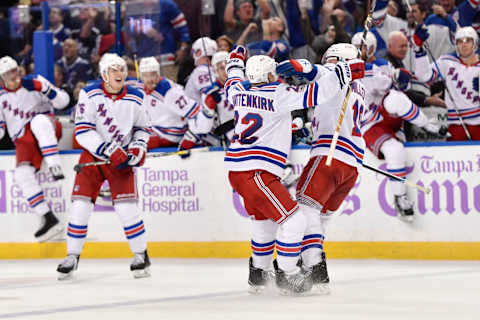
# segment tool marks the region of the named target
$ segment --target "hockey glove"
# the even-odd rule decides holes
[[[96,153],[102,157],[104,157],[110,160],[113,167],[117,169],[122,169],[127,166],[128,156],[119,144],[114,142],[104,142],[98,148]]]
[[[236,46],[229,54],[227,58],[226,69],[227,75],[229,71],[236,68],[242,70],[245,68],[245,62],[247,59],[248,55],[248,51],[245,47],[241,46]]]
[[[403,68],[398,68],[394,70],[393,79],[394,82],[397,87],[400,91],[403,91],[408,90],[412,76],[410,72],[407,70]]]
[[[220,86],[216,83],[215,83],[204,89],[204,92],[205,96],[203,101],[202,110],[205,115],[210,118],[214,117],[216,110],[217,104],[221,101]]]
[[[54,99],[56,97],[57,93],[52,84],[46,79],[40,75],[26,75],[22,80],[22,86],[26,89],[30,91],[36,91],[40,92],[45,95],[50,99]]]
[[[221,96],[220,92],[221,88],[217,82],[214,83],[204,89],[204,91],[203,91],[206,96],[211,96],[216,103],[219,103],[221,100]]]
[[[182,159],[187,159],[190,155],[190,149],[191,149],[198,145],[201,141],[201,139],[199,138],[189,130],[188,129],[184,135],[184,136],[179,144],[178,151],[181,152],[179,155]],[[183,152],[180,151],[185,151]]]
[[[439,137],[440,138],[444,138],[449,136],[448,129],[448,127],[443,125],[439,125],[434,119],[430,119],[428,123],[423,127],[424,130]]]
[[[147,144],[142,140],[136,140],[131,142],[128,146],[127,154],[128,158],[128,165],[131,166],[143,166],[143,165],[145,161],[147,150]]]
[[[418,25],[415,31],[413,38],[415,45],[420,48],[421,47],[422,47],[424,42],[428,39],[429,35],[428,29],[422,24],[421,24],[419,25]]]
[[[300,79],[304,78],[310,81],[314,80],[317,73],[317,68],[313,65],[306,59],[291,59],[286,61],[281,62],[276,68],[276,73],[284,78],[288,78],[292,77]]]
[[[354,80],[363,78],[365,73],[365,64],[363,60],[357,59],[353,59],[346,62],[338,62],[335,66],[335,71],[339,80],[341,88],[345,85],[351,84],[349,83]]]

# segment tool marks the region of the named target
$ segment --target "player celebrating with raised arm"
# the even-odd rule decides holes
[[[144,224],[139,214],[137,203],[138,197],[133,167],[144,165],[149,135],[149,120],[144,105],[144,95],[137,89],[124,85],[127,73],[127,67],[125,61],[115,54],[103,54],[99,64],[99,68],[102,80],[84,88],[80,93],[75,116],[75,135],[78,142],[84,149],[78,163],[83,163],[108,159],[110,164],[86,167],[76,175],[72,195],[72,204],[67,236],[67,258],[58,265],[59,280],[70,278],[73,272],[78,266],[79,259],[88,230],[88,222],[101,186],[104,180],[108,180],[110,187],[115,210],[122,223],[127,240],[134,255],[130,268],[135,278],[150,276],[148,268],[150,264],[148,255]]]
[[[15,180],[22,190],[23,195],[27,198],[30,208],[38,215],[42,217],[42,222],[39,229],[33,234],[38,241],[46,241],[62,231],[57,218],[52,212],[44,197],[42,189],[35,177],[35,172],[41,168],[42,160],[45,161],[54,179],[59,180],[64,178],[61,167],[61,162],[58,149],[58,140],[61,136],[61,123],[54,117],[53,108],[61,109],[67,106],[70,98],[66,92],[54,86],[47,80],[40,75],[32,76],[27,76],[21,79],[17,62],[8,56],[0,58],[0,75],[2,87],[0,91],[0,138],[4,136],[6,126],[15,146],[16,154]]]
[[[307,220],[307,228],[303,238],[301,258],[303,268],[312,269],[312,277],[315,290],[324,293],[329,291],[328,285],[329,281],[325,256],[323,248],[327,224],[331,216],[339,207],[355,183],[358,175],[358,168],[362,166],[365,146],[362,136],[361,126],[365,116],[366,109],[364,100],[365,89],[359,79],[351,83],[351,93],[348,98],[344,116],[339,133],[338,141],[334,150],[332,164],[328,166],[326,161],[336,128],[340,110],[346,98],[347,87],[346,86],[334,96],[315,107],[312,122],[312,147],[309,160],[300,177],[297,187],[296,197],[300,207]],[[332,69],[339,63],[357,59],[360,55],[358,49],[351,44],[339,43],[331,46],[326,52],[323,58],[326,67]],[[277,69],[286,69],[292,62],[286,61],[281,63]]]
[[[148,149],[163,147],[172,147],[178,144],[187,131],[187,120],[195,117],[200,112],[200,105],[196,102],[186,96],[182,87],[172,81],[160,76],[160,65],[155,57],[141,58],[139,67],[140,73],[140,77],[143,83],[145,94],[145,103],[147,112],[150,118],[150,122],[154,134],[150,138],[148,145]]]
[[[282,293],[299,293],[308,291],[312,288],[311,271],[297,267],[303,238],[307,227],[307,222],[303,212],[280,181],[285,165],[291,142],[291,110],[310,107],[326,102],[359,75],[351,70],[351,64],[342,62],[336,65],[333,71],[320,66],[304,65],[297,64],[297,68],[304,72],[309,81],[320,80],[302,88],[293,87],[277,81],[275,61],[270,57],[261,55],[252,57],[247,61],[245,69],[248,81],[242,81],[244,77],[244,62],[246,58],[246,49],[239,46],[230,53],[226,67],[228,78],[225,84],[228,99],[234,106],[235,125],[233,138],[225,157],[226,166],[229,171],[229,179],[232,186],[243,198],[247,212],[252,216],[252,257],[250,261],[249,283],[251,291],[256,292],[261,291],[264,287],[271,269],[273,249],[276,243],[278,264],[274,262],[277,285]]]

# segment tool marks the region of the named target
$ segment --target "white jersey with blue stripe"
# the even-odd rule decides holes
[[[388,64],[382,59],[377,63],[365,63],[365,76],[360,81],[365,89],[365,98],[364,100],[368,119],[363,127],[364,132],[377,123],[383,120],[383,117],[380,113],[380,109],[383,99],[392,87],[392,71]]]
[[[53,114],[54,105],[52,103],[46,96],[36,91],[29,91],[23,87],[13,91],[2,87],[0,90],[0,140],[3,136],[6,128],[13,142],[14,141],[23,135],[25,126],[30,122],[35,115],[40,114]],[[57,88],[54,88],[63,94],[68,95],[61,90]],[[68,98],[64,106],[60,106],[63,107],[68,103]]]
[[[334,71],[326,69],[321,66],[317,66],[319,70],[317,78],[321,77],[319,81],[314,82],[302,87],[293,87],[284,83],[274,82],[261,85],[252,86],[249,81],[242,81],[244,76],[243,71],[236,69],[229,71],[228,78],[225,84],[228,99],[234,107],[234,119],[235,125],[233,138],[225,157],[227,170],[234,171],[265,170],[277,176],[281,176],[286,165],[287,158],[291,145],[291,111],[298,109],[316,106],[324,103],[340,91],[340,84]]]
[[[139,90],[129,86],[124,86],[119,94],[115,96],[108,94],[103,88],[103,83],[96,82],[91,85],[86,87],[80,91],[78,103],[75,112],[75,135],[77,142],[95,156],[102,158],[98,149],[105,142],[115,142],[126,148],[132,140],[141,140],[148,142],[150,125],[148,116],[144,103],[144,94]]]
[[[333,156],[334,158],[352,166],[357,167],[362,166],[364,154],[365,143],[362,137],[362,131],[361,127],[365,123],[367,110],[364,99],[365,99],[366,90],[360,81],[356,80],[351,84],[352,90],[348,100],[337,143]],[[312,133],[313,139],[311,153],[311,157],[328,155],[330,147],[336,128],[341,108],[347,92],[347,87],[344,87],[340,92],[323,104],[315,107],[312,122]]]
[[[480,99],[479,92],[473,89],[473,79],[479,77],[480,71],[480,61],[472,65],[467,65],[455,54],[443,55],[437,61],[437,65],[441,73],[441,77],[434,63],[430,64],[429,59],[425,53],[417,56],[415,61],[416,65],[415,74],[420,81],[430,83],[443,77],[446,81],[446,85],[451,93],[453,100],[450,98],[449,94],[445,94],[445,101],[448,111],[448,124],[461,124],[460,120],[454,106],[458,108],[460,115],[465,123],[471,125],[476,125],[480,124]]]
[[[182,138],[187,129],[187,120],[195,117],[201,109],[200,104],[187,97],[183,89],[183,87],[163,77],[154,90],[145,94],[145,102],[152,127],[154,133],[159,136],[173,142],[179,142]]]

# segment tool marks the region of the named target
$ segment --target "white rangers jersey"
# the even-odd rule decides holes
[[[473,65],[465,65],[459,57],[455,54],[441,56],[437,61],[437,64],[454,101],[452,101],[448,93],[445,93],[445,102],[447,106],[449,124],[460,124],[459,118],[455,110],[455,106],[457,107],[461,116],[466,124],[472,125],[476,125],[480,124],[480,101],[479,92],[473,89],[473,79],[480,76],[480,61]],[[416,56],[416,76],[421,81],[429,83],[434,81],[440,77],[434,64],[430,64],[426,53]]]
[[[56,96],[51,100],[41,93],[36,91],[29,91],[23,87],[13,91],[7,89],[3,87],[0,90],[0,138],[4,136],[6,126],[13,142],[23,135],[25,126],[29,123],[34,116],[38,114],[54,114],[53,108],[62,109],[69,103],[69,97],[67,93],[61,89],[53,87],[56,92]]]
[[[154,133],[163,138],[173,142],[179,142],[182,138],[187,129],[187,120],[195,117],[200,112],[200,105],[196,102],[186,96],[182,87],[171,81],[163,77],[154,90],[145,94],[145,103],[152,127]]]
[[[203,111],[198,113],[197,117],[188,123],[189,129],[192,132],[197,135],[207,135],[211,136],[214,129],[220,125],[233,119],[234,117],[234,106],[227,100],[225,89],[223,88],[223,84],[216,82],[220,86],[219,93],[221,99],[219,102],[215,102],[213,98],[202,93],[202,103],[203,109],[216,107],[216,114],[212,117]],[[226,138],[230,141],[233,135],[233,130],[231,130],[226,133]],[[215,145],[219,145],[218,137],[217,137]],[[210,143],[214,141],[213,139],[207,139]],[[207,104],[210,105],[208,108]]]
[[[274,82],[252,87],[249,81],[242,81],[243,71],[236,69],[230,70],[225,85],[228,100],[234,105],[234,114],[235,128],[231,144],[226,154],[225,159],[227,169],[231,171],[246,171],[259,169],[267,171],[279,177],[283,174],[291,144],[291,126],[292,122],[291,111],[323,104],[337,94],[340,90],[340,84],[335,72],[317,65],[319,71],[316,79],[321,79],[301,87],[293,87],[284,83]]]
[[[366,94],[364,86],[360,81],[356,80],[351,85],[352,90],[348,100],[337,143],[333,156],[336,159],[355,167],[361,167],[363,162],[365,143],[362,137],[362,132],[361,128],[365,121],[367,110],[364,99]],[[342,90],[330,99],[315,107],[312,122],[312,142],[311,157],[322,155],[328,155],[335,131],[340,113],[348,88],[345,86]]]
[[[365,64],[365,77],[359,80],[364,86],[366,91],[365,98],[365,105],[367,108],[366,118],[361,127],[364,133],[374,125],[384,120],[384,114],[388,114],[388,117],[395,118],[397,117],[410,122],[418,126],[423,127],[429,120],[423,113],[403,92],[399,91],[392,87],[392,81],[393,67],[383,59],[372,64]]]
[[[76,107],[75,120],[75,136],[78,143],[92,154],[99,158],[103,159],[103,157],[99,152],[99,147],[105,142],[118,142],[125,149],[132,140],[142,140],[148,143],[149,133],[149,120],[144,103],[143,93],[139,90],[129,86],[125,86],[119,95],[113,96],[107,93],[103,88],[103,82],[98,81],[86,87],[80,91],[78,103]]]
[[[211,85],[213,80],[215,82],[215,72],[212,66],[204,64],[196,67],[193,71],[189,77],[185,87],[185,94],[190,98],[199,103],[201,102],[201,94],[203,89]]]

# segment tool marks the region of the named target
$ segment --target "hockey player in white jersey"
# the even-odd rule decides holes
[[[145,93],[145,103],[147,112],[150,118],[151,126],[153,133],[148,143],[148,149],[163,147],[172,147],[177,145],[185,134],[187,130],[187,121],[195,117],[200,112],[200,104],[187,97],[182,87],[172,81],[160,76],[160,65],[155,57],[141,58],[139,67],[140,75]]]
[[[429,83],[438,80],[445,79],[445,84],[448,90],[445,94],[445,100],[448,111],[448,115],[447,122],[449,126],[448,129],[451,136],[448,140],[457,140],[455,141],[467,140],[467,135],[461,124],[462,119],[473,141],[474,140],[480,140],[480,102],[478,80],[480,72],[480,61],[476,52],[479,40],[477,32],[471,27],[458,28],[455,35],[456,45],[456,53],[441,56],[437,61],[430,62],[426,52],[422,47],[424,41],[428,39],[429,35],[427,30],[419,28],[416,33],[415,43],[418,47],[416,54],[416,70],[415,74],[419,80]]]
[[[385,159],[389,173],[402,177],[406,177],[406,154],[404,146],[403,122],[407,121],[424,129],[428,132],[444,137],[447,131],[432,120],[430,121],[418,107],[402,92],[395,88],[409,89],[410,77],[404,76],[403,71],[397,72],[388,64],[381,63],[377,65],[376,60],[368,56],[369,61],[374,61],[365,65],[365,76],[361,81],[366,90],[365,103],[368,109],[368,119],[362,127],[364,139],[368,148],[380,159]],[[394,206],[399,216],[406,221],[412,221],[414,213],[413,208],[413,202],[408,199],[405,183],[393,180],[389,180],[389,190],[394,194]],[[372,43],[367,39],[364,54],[371,51],[370,47]],[[358,48],[360,44],[355,36],[352,41]]]
[[[147,252],[145,228],[137,207],[138,196],[133,167],[144,165],[149,135],[149,120],[144,104],[144,96],[140,90],[124,85],[127,69],[125,61],[115,54],[106,53],[102,57],[98,66],[103,81],[94,83],[81,90],[75,116],[75,135],[78,142],[84,149],[79,160],[79,164],[101,160],[109,160],[109,164],[85,167],[76,175],[72,195],[71,213],[67,233],[67,258],[57,266],[59,280],[68,279],[77,268],[80,257],[88,230],[88,222],[101,186],[105,180],[109,182],[114,208],[121,222],[131,250],[134,255],[130,268],[135,278],[149,276],[150,261]]]
[[[46,163],[54,179],[59,180],[64,178],[62,171],[58,147],[58,140],[61,136],[61,123],[54,117],[53,108],[61,109],[67,106],[70,98],[66,92],[56,87],[40,75],[21,78],[17,62],[8,56],[0,58],[0,75],[2,86],[0,93],[0,138],[4,136],[6,128],[15,146],[16,154],[15,182],[20,186],[24,197],[28,200],[29,206],[37,215],[41,216],[41,225],[34,235],[38,241],[45,241],[51,238],[63,230],[57,218],[52,212],[45,198],[41,187],[35,177],[35,172],[41,168],[42,160]]]
[[[201,102],[201,94],[203,89],[211,85],[214,81],[214,69],[211,64],[211,59],[217,50],[217,45],[215,41],[207,37],[202,37],[195,41],[192,46],[192,53],[196,67],[190,75],[185,87],[185,92],[188,97],[199,103]]]
[[[233,129],[228,130],[219,137],[213,134],[213,130],[217,128],[219,125],[224,124],[233,119],[233,106],[226,98],[224,86],[227,76],[225,68],[228,55],[227,51],[221,51],[214,54],[212,58],[212,65],[215,71],[215,82],[204,90],[202,94],[202,111],[198,113],[195,119],[189,120],[188,125],[189,129],[183,138],[179,146],[180,151],[190,149],[197,145],[204,144],[215,146],[220,146],[223,139],[225,143],[231,139],[233,135]]]
[[[249,286],[254,292],[263,288],[271,271],[273,248],[277,249],[277,259],[274,263],[277,285],[282,293],[299,293],[309,291],[312,287],[311,270],[302,269],[296,266],[300,256],[302,240],[307,226],[307,222],[303,212],[280,181],[286,162],[291,142],[291,110],[310,107],[326,102],[357,77],[358,73],[351,69],[353,64],[339,63],[333,71],[320,66],[306,66],[306,79],[313,81],[310,85],[300,88],[277,82],[276,76],[276,63],[271,57],[259,55],[248,59],[245,69],[248,81],[244,81],[244,63],[247,55],[246,48],[238,47],[231,52],[227,61],[227,70],[228,78],[225,84],[228,99],[234,106],[235,128],[231,144],[225,156],[225,162],[233,189],[243,197],[246,210],[252,217],[252,256],[250,263]]]
[[[365,120],[366,107],[364,101],[365,89],[359,79],[351,83],[351,93],[348,99],[331,166],[326,166],[326,160],[336,128],[338,119],[348,88],[347,86],[325,101],[315,107],[312,122],[312,147],[309,160],[302,173],[296,188],[296,197],[300,207],[307,221],[307,228],[303,237],[301,253],[302,267],[312,271],[314,287],[319,293],[327,293],[329,280],[325,255],[323,248],[327,224],[331,216],[339,207],[355,183],[358,175],[358,168],[362,166],[365,146],[362,136],[361,127]],[[326,68],[334,69],[336,63],[351,61],[359,58],[360,54],[357,48],[351,44],[341,43],[330,46],[323,58]],[[291,61],[285,61],[278,66],[277,70],[287,69],[289,65],[293,66]],[[309,65],[308,61],[301,61],[305,65]],[[298,76],[303,76],[300,72]]]

